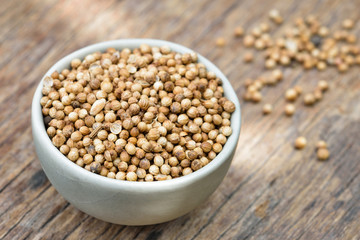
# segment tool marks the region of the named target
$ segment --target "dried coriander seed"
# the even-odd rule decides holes
[[[325,141],[321,140],[317,142],[316,147],[316,148],[320,149],[318,148],[327,148],[327,143]]]
[[[243,36],[244,32],[244,29],[243,28],[239,26],[240,27],[236,27],[234,30],[234,35],[235,37],[239,37]]]
[[[253,28],[245,34],[243,41],[244,46],[248,48],[254,48],[258,50],[264,50],[264,63],[266,69],[273,69],[278,66],[291,67],[299,63],[304,69],[315,69],[319,71],[324,71],[331,67],[337,68],[338,72],[345,73],[353,66],[358,66],[360,63],[360,49],[356,46],[357,42],[357,36],[349,31],[355,26],[353,19],[345,19],[342,23],[343,30],[334,31],[327,27],[323,26],[316,17],[311,15],[304,18],[297,18],[294,25],[284,31],[283,36],[275,37],[265,33],[269,31],[269,26],[262,24]],[[244,83],[246,90],[242,98],[246,101],[260,102],[262,89],[270,85],[276,85],[282,77],[278,79],[272,75],[260,76],[261,84],[255,84],[256,79],[247,79]],[[329,86],[327,81],[321,80],[311,92],[304,94],[303,101],[306,106],[310,106],[321,100],[324,94],[328,90]],[[290,102],[295,101],[303,92],[299,85],[285,91],[285,99]],[[317,154],[319,160],[328,158],[329,154],[324,141],[320,141],[317,145]],[[274,23],[279,24],[284,21],[278,10],[274,9],[269,12],[269,17]],[[295,105],[290,103],[285,105],[285,115],[292,116],[295,111]],[[301,137],[297,144],[299,149],[306,145],[306,139]],[[271,111],[269,106],[266,103],[263,107],[263,113],[266,114]],[[250,56],[247,61],[244,55],[244,62],[252,62]],[[213,139],[210,137],[211,144]]]
[[[273,108],[271,104],[265,104],[263,107],[263,112],[266,116],[266,114],[270,114],[272,112]]]
[[[105,99],[99,99],[101,100],[96,100],[91,107],[90,111],[90,115],[94,115],[93,116],[97,114],[104,108],[106,101]]]
[[[305,105],[309,105],[309,106],[314,104],[316,99],[315,100],[315,96],[311,93],[307,93],[304,97],[304,103]]]
[[[193,53],[180,54],[171,51],[169,47],[152,48],[147,45],[142,45],[137,50],[123,49],[116,57],[117,66],[109,56],[114,56],[115,49],[109,48],[107,52],[90,54],[83,59],[73,59],[70,65],[72,69],[64,69],[60,74],[56,72],[44,79],[41,103],[47,133],[56,147],[73,162],[91,172],[113,179],[133,181],[155,181],[166,180],[189,174],[205,166],[220,152],[232,133],[230,118],[236,108],[235,104],[223,96],[224,92],[221,81],[213,72],[208,72],[203,64],[197,63],[197,55]],[[254,85],[259,91],[263,85],[258,80]]]
[[[322,91],[319,89],[315,89],[315,91],[313,93],[315,100],[316,101],[320,101],[323,97]]]
[[[245,47],[252,47],[254,45],[255,39],[252,35],[246,35],[243,40],[243,43]]]
[[[342,23],[343,28],[348,29],[350,29],[354,27],[354,21],[350,19],[345,19]]]
[[[324,161],[328,159],[330,155],[329,151],[327,150],[329,149],[323,148],[319,148],[317,151],[317,156],[318,160]]]
[[[283,18],[280,16],[280,12],[276,9],[272,9],[269,13],[269,18],[277,24],[281,24],[283,22]]]
[[[273,78],[277,81],[278,81],[282,80],[283,76],[283,74],[281,70],[280,69],[276,69],[272,71],[271,74]]]
[[[306,138],[302,136],[300,137],[298,137],[295,141],[295,148],[298,149],[302,149],[306,146],[307,142]]]
[[[285,105],[285,114],[288,116],[292,116],[295,112],[295,105],[290,103],[289,103]]]
[[[256,91],[257,92],[252,93],[251,98],[252,101],[255,102],[260,102],[262,100],[262,96],[261,93]]]
[[[217,38],[215,43],[217,47],[224,47],[226,45],[226,41],[225,38],[221,37],[220,37],[218,38]]]
[[[329,87],[327,82],[324,80],[322,80],[318,82],[318,88],[322,91],[327,91]]]
[[[248,63],[253,61],[254,58],[253,53],[249,52],[246,52],[244,55],[243,60],[244,58],[244,62]]]
[[[292,89],[288,89],[285,93],[285,97],[287,101],[295,101],[297,98],[297,92],[296,90],[291,88]]]
[[[222,126],[221,132],[224,136],[229,137],[232,133],[232,128],[229,126],[224,126],[223,128]]]
[[[265,62],[265,66],[267,69],[271,69],[275,68],[277,64],[275,60],[271,59],[267,59]]]
[[[113,123],[112,125],[111,123],[110,130],[113,134],[119,134],[121,132],[122,128],[122,127],[121,125],[117,123]]]
[[[296,91],[297,95],[301,95],[302,91],[303,91],[302,88],[303,87],[301,87],[297,85],[297,87],[296,85],[293,89]]]

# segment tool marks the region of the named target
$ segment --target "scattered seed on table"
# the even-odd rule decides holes
[[[354,28],[355,22],[351,19],[345,19],[342,23],[342,29],[333,31],[335,30],[325,26],[313,15],[296,18],[294,25],[289,27],[281,36],[275,37],[269,30],[269,24],[263,23],[246,32],[240,31],[244,36],[243,43],[245,47],[264,51],[264,65],[266,69],[271,69],[278,68],[279,66],[289,68],[299,64],[305,70],[315,69],[318,71],[326,71],[330,68],[335,68],[341,73],[347,72],[351,67],[360,65],[360,49],[357,43],[357,35],[349,31]],[[281,70],[275,69],[271,74],[252,79],[247,79],[245,82],[246,91],[243,96],[245,101],[260,102],[262,98],[261,90],[271,85],[275,87],[283,77]],[[315,89],[303,95],[303,103],[307,106],[311,106],[322,99],[324,94],[329,88],[329,81],[320,80]],[[285,91],[285,99],[290,102],[294,101],[302,94],[303,89],[298,85]],[[316,144],[317,148],[318,159],[326,160],[329,156],[329,152],[324,141],[320,141]],[[281,24],[284,20],[277,9],[274,9],[269,12],[269,17],[275,24]],[[294,104],[287,103],[284,108],[286,116],[292,116],[296,110]],[[295,148],[301,149],[306,146],[306,138],[300,137],[295,140]],[[262,110],[264,115],[271,113],[273,107],[269,104],[264,104]],[[244,62],[252,62],[252,57],[244,56]]]

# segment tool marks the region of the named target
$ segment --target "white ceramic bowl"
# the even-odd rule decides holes
[[[52,184],[62,196],[74,206],[84,212],[99,219],[109,222],[126,225],[144,225],[160,223],[171,220],[186,214],[205,201],[215,190],[220,184],[227,172],[235,152],[240,132],[241,121],[240,106],[237,96],[228,80],[220,70],[208,60],[200,55],[198,55],[199,62],[203,63],[209,71],[215,72],[218,77],[222,79],[226,97],[235,103],[236,109],[231,118],[231,125],[233,132],[222,150],[215,159],[203,168],[186,176],[170,180],[154,182],[131,182],[107,178],[90,172],[70,161],[54,146],[48,136],[44,125],[40,102],[41,97],[42,81],[38,86],[34,95],[32,105],[32,131],[37,154],[43,169]],[[128,48],[132,49],[138,47],[143,43],[153,46],[159,46],[168,45],[173,50],[180,53],[193,52],[193,51],[181,45],[166,41],[149,39],[124,39],[104,42],[88,46],[72,53],[63,58],[50,68],[43,78],[49,75],[55,70],[60,71],[70,67],[70,61],[75,58],[83,58],[88,54],[98,51],[104,51],[111,46],[117,49]]]

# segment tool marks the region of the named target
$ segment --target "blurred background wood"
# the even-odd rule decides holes
[[[110,224],[93,218],[77,210],[59,195],[46,178],[36,157],[31,135],[30,118],[30,107],[33,93],[43,74],[60,58],[77,49],[96,42],[122,38],[157,38],[177,42],[193,49],[213,61],[227,75],[240,97],[244,90],[242,86],[246,77],[255,77],[264,71],[262,53],[256,55],[254,64],[243,64],[243,56],[246,51],[240,39],[233,38],[233,29],[239,25],[249,29],[264,21],[268,21],[267,14],[270,9],[278,8],[286,21],[273,32],[278,35],[297,17],[313,14],[328,26],[339,27],[342,20],[348,17],[360,21],[360,0],[264,1],[259,0],[195,1],[94,1],[88,0],[80,1],[0,0],[0,19],[0,189],[0,239],[219,239],[360,239],[360,146],[360,94],[359,67],[353,68],[345,74],[339,74],[333,68],[320,73],[314,70],[304,71],[300,68],[286,69],[284,73],[285,79],[279,86],[264,91],[264,101],[260,104],[242,103],[243,126],[236,156],[225,180],[214,194],[197,209],[186,215],[173,221],[152,226],[132,227]],[[330,89],[322,101],[312,108],[304,107],[298,101],[296,114],[291,119],[283,115],[285,89],[296,84],[303,86],[305,91],[311,91],[320,78],[330,82]],[[320,138],[328,141],[331,158],[326,162],[316,161],[315,144]],[[306,136],[309,143],[303,151],[294,151],[293,142],[298,135]],[[260,111],[264,102],[274,103],[274,113],[264,117]],[[214,48],[215,39],[221,36],[228,42],[224,48]],[[360,23],[354,29],[359,38]]]

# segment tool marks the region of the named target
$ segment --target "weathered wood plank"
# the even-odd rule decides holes
[[[69,1],[14,1],[0,1],[0,116],[0,238],[9,239],[182,239],[360,239],[360,224],[357,220],[360,216],[360,134],[360,82],[358,78],[359,68],[353,68],[345,74],[339,74],[333,68],[323,72],[313,71],[304,71],[300,68],[285,69],[283,81],[276,87],[263,89],[264,100],[261,104],[242,103],[243,115],[242,133],[235,158],[227,176],[216,192],[196,210],[171,222],[151,226],[137,227],[120,226],[103,222],[78,211],[59,195],[46,178],[35,155],[29,122],[32,95],[40,78],[53,63],[70,52],[92,43],[113,39],[143,37],[169,40],[188,46],[213,61],[228,76],[240,98],[244,91],[242,85],[245,79],[269,73],[264,68],[262,53],[256,55],[254,64],[243,64],[242,55],[249,50],[243,47],[242,39],[232,38],[233,29],[240,24],[248,30],[267,19],[268,10],[278,7],[285,19],[285,23],[276,28],[272,25],[273,33],[279,36],[296,17],[314,14],[328,26],[340,27],[342,20],[347,17],[359,21],[360,0],[290,1],[277,0],[266,4],[262,1],[164,1],[116,1],[96,2],[88,0],[77,3]],[[283,90],[295,85],[301,85],[306,93],[315,87],[319,79],[328,79],[331,88],[314,108],[304,107],[299,100],[296,104],[297,111],[291,119],[283,115],[284,102]],[[315,144],[318,139],[324,139],[328,142],[331,156],[327,162],[316,161]],[[306,136],[309,142],[304,151],[293,150],[293,140],[300,135]],[[265,101],[274,104],[274,112],[268,116],[262,116],[261,109]],[[215,48],[214,39],[223,35],[227,41],[225,48]],[[360,23],[353,30],[359,35]]]

